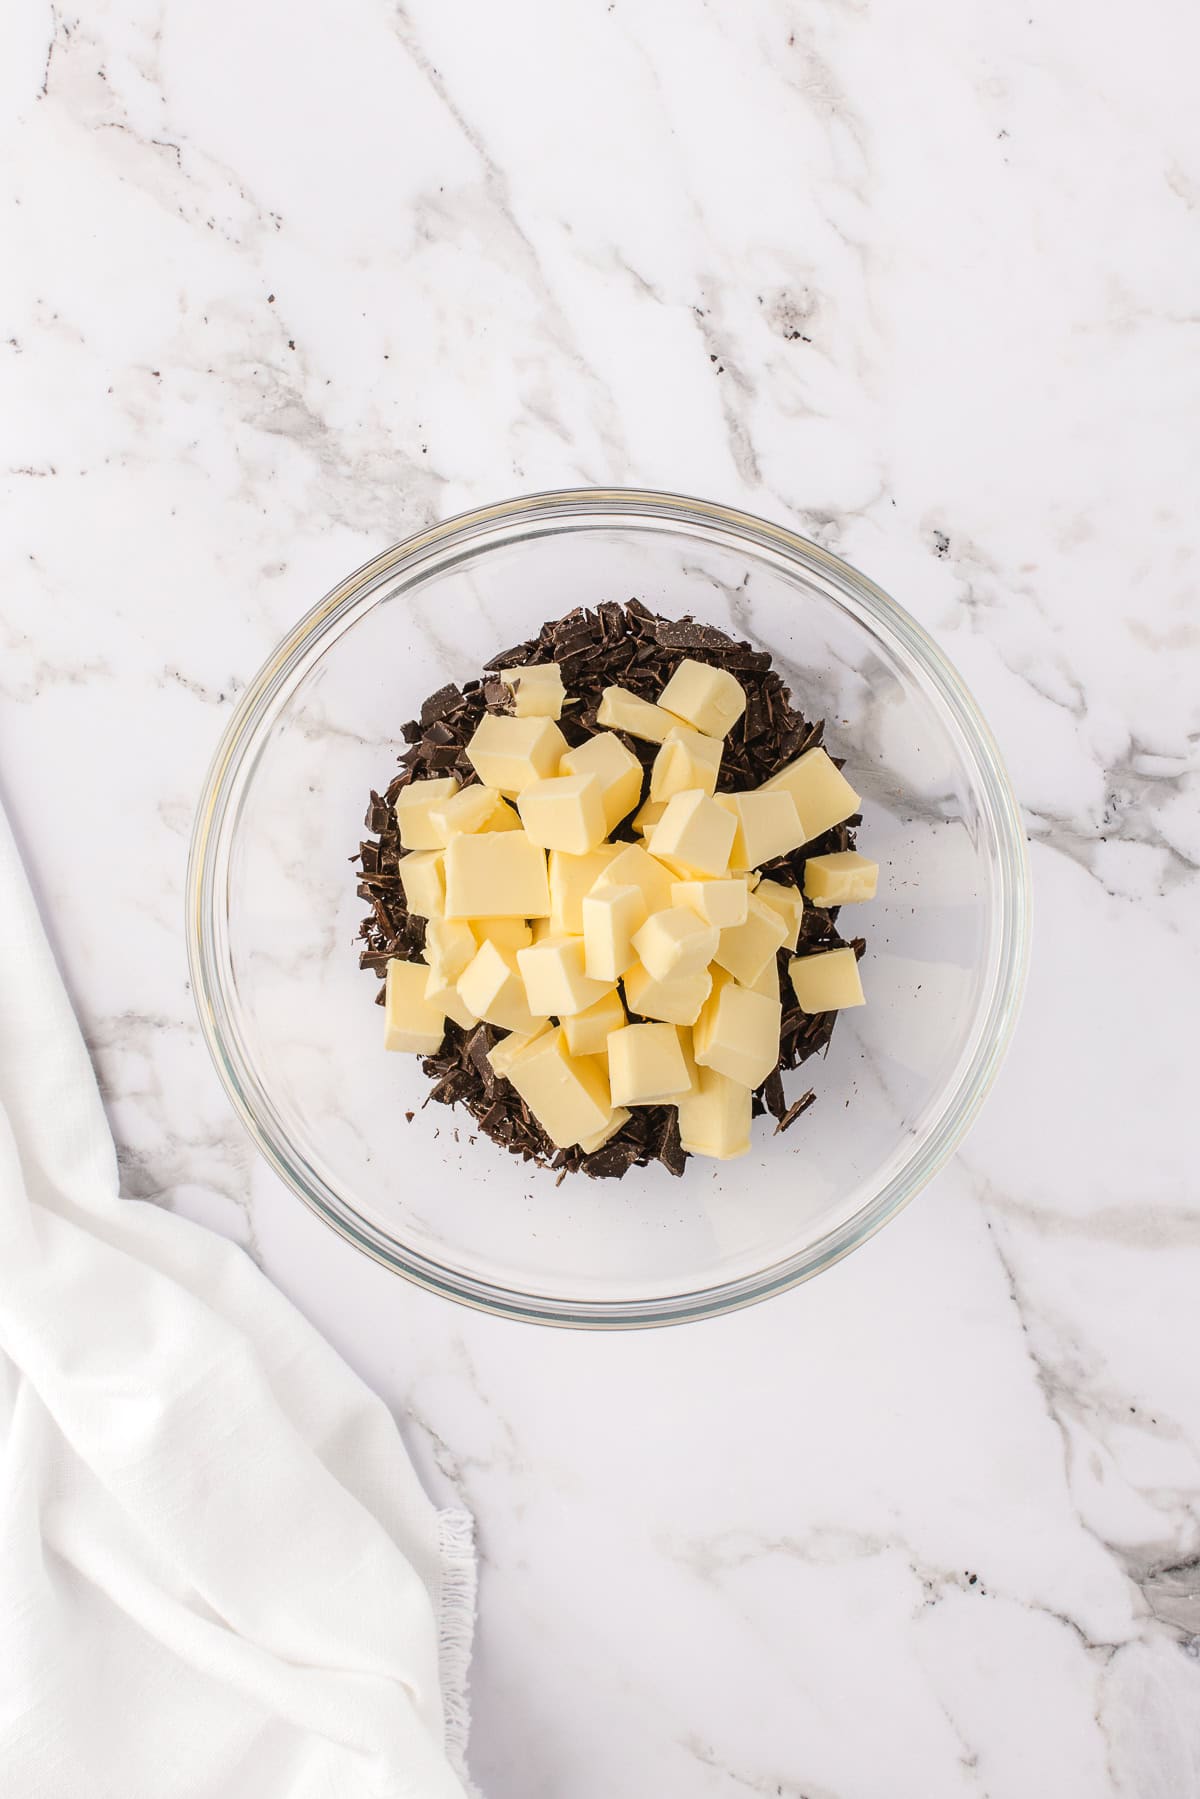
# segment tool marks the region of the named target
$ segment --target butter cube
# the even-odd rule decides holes
[[[813,903],[825,907],[871,900],[877,895],[878,863],[848,850],[808,858],[805,867],[805,892]]]
[[[463,834],[452,837],[445,851],[445,914],[449,918],[510,917],[523,920],[550,915],[550,901],[545,852],[522,831]]]
[[[730,869],[744,871],[756,868],[799,847],[807,838],[791,795],[783,790],[769,791],[760,789],[719,796],[716,803],[728,809],[736,821],[735,839],[730,854]]]
[[[804,842],[811,841],[858,811],[861,799],[822,747],[817,747],[807,752],[763,784],[766,791],[784,790],[791,793],[805,832]]]
[[[665,909],[671,905],[672,873],[639,845],[620,845],[614,858],[605,871],[605,885],[619,886],[634,885],[642,891],[646,904],[647,914]]]
[[[474,783],[444,799],[431,804],[429,810],[430,823],[440,834],[440,842],[445,845],[454,834],[492,829],[520,828],[517,816],[496,789]],[[504,822],[505,816],[512,821],[511,825]]]
[[[504,1029],[532,1036],[539,1024],[530,1009],[523,980],[513,952],[501,950],[493,943],[485,940],[458,980],[458,991],[464,1003],[476,1016]]]
[[[427,1001],[464,1030],[470,1030],[480,1021],[462,999],[454,983],[446,980],[435,970],[431,968],[428,974],[425,995]]]
[[[499,671],[499,679],[514,690],[514,712],[517,717],[544,717],[556,720],[560,719],[565,692],[560,668],[557,663],[512,668]]]
[[[597,721],[604,727],[621,731],[640,739],[661,744],[679,721],[677,717],[617,686],[610,686],[604,690],[597,712]]]
[[[607,1040],[612,1031],[622,1028],[627,1021],[620,996],[614,988],[581,1012],[568,1016],[561,1021],[570,1053],[575,1057],[607,1054]]]
[[[420,1055],[433,1055],[441,1046],[444,1035],[444,1013],[426,998],[426,987],[429,976],[425,965],[393,958],[387,962],[385,980],[385,1050],[403,1051]]]
[[[722,876],[726,873],[737,827],[737,820],[714,799],[697,790],[672,796],[662,818],[646,841],[652,855],[670,860],[672,866],[700,875]]]
[[[473,958],[478,948],[471,926],[464,921],[432,918],[426,923],[424,960],[444,983],[453,983]]]
[[[550,933],[556,935],[581,935],[583,930],[582,899],[605,873],[619,853],[619,846],[602,844],[586,854],[578,855],[552,850],[549,857]]]
[[[609,1074],[612,1100],[615,1105],[632,1106],[672,1103],[682,1094],[690,1091],[690,1080],[677,1029],[667,1022],[626,1026],[613,1032],[608,1039]]]
[[[650,801],[667,801],[676,794],[691,790],[699,790],[711,796],[715,791],[723,750],[722,742],[685,726],[678,726],[669,733],[658,753],[651,770]]]
[[[721,933],[686,907],[673,907],[651,915],[633,937],[633,949],[647,971],[656,981],[666,982],[706,970],[717,950]]]
[[[594,774],[553,776],[529,783],[518,796],[517,805],[524,828],[530,840],[544,848],[582,856],[605,840],[606,828],[602,783]]]
[[[748,891],[746,880],[739,876],[731,878],[675,882],[672,889],[673,905],[689,907],[703,921],[722,929],[744,923],[747,917]]]
[[[782,947],[792,950],[796,950],[803,913],[803,897],[797,887],[769,879],[762,879],[755,889],[756,897],[779,914],[785,924],[786,932]]]
[[[541,1023],[533,1034],[514,1032],[503,1038],[487,1053],[487,1059],[495,1075],[506,1079],[513,1061],[529,1046],[552,1029],[549,1023]]]
[[[750,1089],[758,1087],[778,1064],[780,1046],[781,1002],[737,984],[722,970],[718,970],[711,993],[693,1029],[693,1054],[698,1067],[711,1067]]]
[[[400,791],[394,805],[402,846],[408,850],[430,850],[444,847],[446,838],[431,817],[431,810],[457,794],[459,783],[453,775],[413,781]]]
[[[467,746],[467,754],[482,783],[510,796],[516,796],[533,781],[555,775],[567,745],[557,725],[552,719],[541,717],[520,718],[501,715],[487,715],[482,719]]]
[[[516,961],[525,984],[529,1007],[535,1015],[563,1018],[581,1012],[592,1005],[610,990],[612,983],[589,978],[586,971],[583,937],[549,938],[516,952]]]
[[[499,948],[515,951],[529,944],[533,940],[529,924],[522,918],[473,918],[469,924],[477,945],[489,939]]]
[[[416,851],[399,859],[398,870],[408,911],[417,916],[432,918],[444,915],[446,890],[444,851],[440,850]]]
[[[580,1137],[579,1148],[587,1154],[593,1153],[602,1147],[629,1121],[631,1114],[625,1107],[615,1107],[607,1125],[600,1130],[586,1137]]]
[[[638,960],[633,945],[633,936],[647,920],[647,908],[643,890],[634,884],[615,886],[602,879],[582,901],[583,940],[585,947],[585,968],[590,978],[615,982]]]
[[[658,983],[639,962],[624,977],[625,998],[630,1011],[642,1017],[683,1026],[694,1025],[712,989],[712,975],[707,971]]]
[[[677,1101],[681,1145],[687,1152],[720,1160],[733,1159],[749,1152],[752,1111],[752,1094],[750,1088],[710,1067],[698,1068],[696,1089]]]
[[[610,1123],[613,1110],[608,1083],[596,1058],[570,1056],[563,1031],[560,1027],[540,1035],[515,1058],[506,1075],[556,1146],[564,1149],[603,1132]]]
[[[688,658],[682,662],[659,696],[660,705],[710,737],[724,738],[746,710],[747,699],[744,689],[733,673]]]
[[[789,964],[789,973],[796,996],[802,1011],[809,1014],[852,1008],[865,1003],[855,951],[847,946],[792,960]]]
[[[641,795],[643,775],[640,762],[613,732],[600,732],[586,739],[584,743],[569,750],[561,759],[559,773],[563,775],[595,775],[600,782],[604,803],[606,828],[610,833],[638,803]]]
[[[764,969],[783,945],[787,934],[787,926],[780,914],[765,903],[757,892],[748,896],[747,917],[743,924],[723,930],[713,960],[745,986],[752,987]]]
[[[633,817],[633,828],[644,837],[652,830],[659,821],[666,809],[666,801],[656,801],[648,800]]]

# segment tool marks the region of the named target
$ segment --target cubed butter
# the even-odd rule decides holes
[[[712,989],[712,977],[708,970],[666,982],[657,982],[639,962],[624,977],[625,997],[629,1010],[641,1017],[683,1026],[694,1024]]]
[[[667,801],[677,794],[691,790],[699,790],[711,796],[715,791],[723,750],[723,742],[686,726],[678,726],[668,734],[657,754],[651,770],[650,802]]]
[[[647,914],[665,909],[671,905],[672,873],[642,847],[637,845],[619,845],[615,856],[605,871],[604,878],[605,885],[621,886],[634,885],[641,890],[646,903]]]
[[[757,898],[779,914],[783,921],[787,932],[782,947],[795,951],[803,914],[803,897],[797,887],[765,877],[758,884],[754,892]]]
[[[536,1015],[562,1018],[581,1012],[601,998],[613,983],[589,978],[586,970],[583,937],[549,938],[516,952],[517,964],[524,982],[530,1010]]]
[[[567,752],[560,761],[559,773],[563,775],[595,775],[601,784],[607,830],[611,832],[637,805],[642,791],[642,768],[640,762],[613,732],[598,732]]]
[[[463,834],[453,837],[445,849],[445,914],[449,918],[510,917],[523,920],[550,915],[550,900],[545,851],[533,842],[524,831]]]
[[[610,686],[604,690],[597,712],[597,722],[608,729],[619,730],[640,739],[661,744],[671,730],[679,723],[678,717],[618,686]]]
[[[424,1055],[435,1054],[443,1042],[445,1013],[429,1001],[426,994],[429,971],[423,963],[413,963],[393,958],[387,962],[385,981],[385,1049]]]
[[[805,865],[805,892],[813,903],[825,907],[871,900],[877,895],[878,863],[848,849],[808,858]]]
[[[719,1160],[733,1159],[749,1152],[753,1094],[750,1088],[711,1067],[698,1068],[696,1089],[677,1100],[681,1146],[688,1152]]]
[[[557,1147],[565,1148],[595,1137],[608,1127],[613,1110],[608,1083],[596,1058],[570,1056],[562,1027],[541,1034],[514,1059],[506,1075]]]
[[[716,1068],[719,1072],[751,1089],[758,1087],[779,1063],[782,1003],[735,982],[720,968],[714,978],[712,991],[693,1029],[693,1055],[698,1066]]]
[[[471,918],[470,927],[477,944],[490,939],[498,948],[516,951],[532,942],[532,933],[529,925],[523,918]]]
[[[634,830],[644,837],[652,830],[659,821],[666,809],[666,800],[662,801],[647,801],[635,815],[632,822]]]
[[[662,818],[647,839],[647,848],[653,856],[669,859],[671,866],[701,875],[722,876],[726,873],[737,827],[737,820],[718,801],[699,791],[691,791],[672,796]]]
[[[730,869],[744,871],[756,868],[799,847],[807,839],[792,796],[787,791],[765,791],[761,789],[720,795],[716,803],[729,811],[736,819],[736,831],[730,854]]]
[[[548,1023],[541,1023],[533,1034],[513,1032],[498,1041],[486,1055],[494,1074],[507,1079],[508,1071],[515,1059],[539,1037],[548,1033],[552,1028]]]
[[[815,747],[764,783],[765,790],[784,790],[791,793],[805,832],[804,842],[811,841],[858,811],[861,799],[822,747]]]
[[[805,1013],[814,1014],[855,1007],[865,1003],[856,955],[852,948],[846,946],[791,960],[788,972],[800,1007]]]
[[[721,934],[716,927],[705,922],[688,907],[673,907],[650,915],[633,937],[632,946],[637,958],[656,981],[666,982],[704,971],[717,952]]]
[[[550,930],[553,935],[581,935],[583,930],[582,899],[602,877],[620,852],[618,845],[602,844],[585,855],[574,855],[559,851],[551,851],[549,857]]]
[[[400,791],[394,805],[402,846],[407,850],[430,850],[444,847],[446,838],[432,818],[432,809],[443,804],[458,792],[459,784],[455,776],[429,778],[411,782]]]
[[[492,942],[485,940],[456,983],[462,1000],[475,1015],[503,1029],[533,1036],[540,1022],[530,1010],[525,986],[514,952],[501,950]]]
[[[427,921],[425,932],[425,961],[444,983],[454,983],[476,953],[478,946],[471,927],[465,920],[450,920],[442,918],[432,918]]]
[[[430,967],[426,987],[426,999],[443,1013],[444,1017],[451,1020],[465,1030],[470,1030],[480,1021],[462,999],[454,982],[448,981],[434,969]]]
[[[561,1021],[569,1051],[574,1056],[603,1055],[607,1053],[607,1040],[612,1031],[622,1028],[627,1021],[619,993],[614,988],[581,1012],[566,1017]]]
[[[788,929],[780,914],[762,901],[757,892],[748,896],[747,915],[743,924],[721,930],[719,944],[712,959],[745,986],[753,987],[764,969],[783,945]]]
[[[609,1077],[612,1101],[615,1105],[632,1106],[672,1103],[682,1094],[690,1091],[690,1080],[677,1029],[668,1023],[626,1025],[608,1038]]]
[[[579,1148],[586,1154],[591,1154],[603,1147],[629,1120],[631,1115],[628,1109],[621,1107],[614,1107],[607,1124],[600,1130],[579,1140]]]
[[[496,789],[473,783],[445,799],[432,803],[429,809],[430,820],[441,836],[440,840],[443,845],[454,835],[464,832],[471,833],[484,830],[519,828],[519,821],[511,808]],[[505,817],[512,820],[512,827],[504,822]]]
[[[747,703],[746,693],[734,673],[689,659],[683,661],[659,696],[659,705],[711,737],[724,738],[745,711]]]
[[[647,918],[647,907],[643,890],[634,884],[615,886],[603,878],[582,901],[582,917],[586,973],[596,980],[617,981],[638,959],[633,944],[634,933],[640,930]]]
[[[541,717],[521,718],[489,714],[482,719],[467,746],[467,754],[482,783],[510,796],[518,796],[532,781],[553,776],[568,746],[557,725],[552,719]]]
[[[417,916],[432,918],[444,915],[446,892],[444,851],[439,850],[415,851],[398,859],[398,870],[408,911]]]
[[[518,796],[517,805],[527,837],[543,848],[559,850],[569,854],[582,855],[597,847],[605,838],[607,828],[601,783],[594,774],[554,776],[529,783]]]
[[[747,881],[741,876],[736,877],[676,882],[672,887],[673,905],[686,906],[705,922],[723,929],[744,923],[747,917],[748,899]]]
[[[514,713],[518,718],[541,717],[558,720],[561,715],[565,691],[559,664],[552,663],[499,670],[499,678],[513,690]]]

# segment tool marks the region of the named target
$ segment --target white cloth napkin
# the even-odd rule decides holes
[[[0,812],[0,1794],[10,1799],[292,1799],[464,1799],[465,1675],[475,1599],[470,1517],[436,1511],[422,1492],[387,1411],[236,1247],[178,1217],[119,1197],[114,1153],[88,1057],[55,968],[6,820]]]

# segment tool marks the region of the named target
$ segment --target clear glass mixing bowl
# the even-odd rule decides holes
[[[293,1190],[341,1234],[391,1269],[448,1296],[509,1316],[564,1325],[623,1327],[674,1322],[725,1311],[794,1285],[857,1247],[908,1202],[957,1145],[984,1097],[1014,1027],[1027,951],[1028,881],[1021,821],[992,737],[959,679],[921,627],[876,586],[835,557],[784,528],[705,502],[652,493],[588,490],[522,498],[453,519],[388,550],[333,591],[295,629],[249,686],[222,740],[198,811],[190,869],[189,956],[202,1027],[231,1098],[264,1155]],[[750,1156],[729,1164],[693,1159],[678,1181],[658,1167],[599,1183],[526,1167],[474,1132],[468,1115],[431,1103],[417,1059],[384,1053],[373,977],[358,971],[355,934],[361,912],[352,865],[369,788],[383,789],[394,771],[402,724],[439,685],[475,677],[484,661],[572,607],[633,596],[669,616],[691,613],[768,649],[806,714],[827,718],[827,739],[864,798],[861,848],[881,862],[881,896],[854,916],[869,945],[862,971],[869,1004],[840,1018],[829,1053],[789,1078],[789,1096],[814,1085],[818,1103],[782,1137],[758,1120]]]

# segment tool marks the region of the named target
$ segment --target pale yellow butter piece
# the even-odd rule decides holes
[[[429,972],[424,964],[407,962],[393,958],[387,962],[385,981],[385,1049],[424,1055],[435,1054],[443,1042],[445,1016],[442,1010],[428,1000],[426,993]]]
[[[432,809],[441,805],[457,793],[459,784],[455,776],[429,778],[411,782],[399,792],[394,805],[402,846],[407,850],[430,850],[444,847],[446,838],[432,817]]]
[[[673,905],[687,907],[705,922],[722,929],[744,923],[747,915],[749,889],[745,877],[735,877],[675,882],[672,889]]]
[[[514,690],[514,712],[517,717],[545,717],[557,721],[561,716],[565,690],[559,665],[552,663],[499,670],[499,679]]]
[[[864,1004],[865,1000],[854,950],[847,946],[792,960],[789,965],[789,975],[801,1009],[809,1014],[852,1008]]]
[[[678,1096],[690,1090],[690,1080],[677,1029],[671,1023],[659,1023],[628,1025],[612,1033],[608,1040],[609,1078],[613,1103],[627,1107],[675,1102]]]
[[[607,1039],[611,1032],[625,1026],[626,1017],[619,993],[614,988],[581,1012],[566,1017],[562,1021],[568,1048],[572,1056],[601,1055],[607,1054]]]
[[[721,934],[716,927],[700,919],[689,907],[672,907],[650,916],[633,937],[633,947],[637,958],[656,981],[665,982],[704,971],[717,952]]]
[[[523,920],[550,915],[550,900],[545,851],[522,831],[461,834],[452,838],[445,849],[445,914],[449,918],[511,917]]]
[[[640,762],[613,732],[600,732],[586,739],[584,743],[569,750],[561,759],[559,773],[565,775],[593,774],[601,782],[607,830],[611,832],[637,805],[641,795],[643,775]]]
[[[430,967],[426,987],[426,999],[443,1012],[444,1016],[467,1031],[480,1021],[463,1000],[454,983],[446,980],[434,969]]]
[[[608,1084],[598,1058],[570,1056],[562,1027],[541,1034],[515,1058],[506,1073],[508,1078],[557,1147],[566,1148],[597,1136],[609,1126],[613,1109]]]
[[[724,746],[721,741],[685,726],[678,726],[670,732],[659,750],[651,769],[650,802],[667,801],[678,793],[699,790],[711,796],[715,791]]]
[[[496,789],[475,782],[445,799],[433,803],[429,810],[430,822],[439,833],[443,846],[454,835],[464,832],[472,833],[483,830],[512,828],[502,821],[506,814],[519,829],[519,821],[511,808]]]
[[[505,715],[487,715],[481,721],[467,746],[467,754],[482,783],[510,796],[516,796],[533,781],[554,775],[568,746],[555,721],[541,717],[516,718]]]
[[[591,1154],[602,1147],[629,1121],[631,1114],[625,1107],[616,1107],[611,1114],[607,1125],[597,1132],[579,1139],[579,1148],[587,1154]]]
[[[690,791],[672,796],[662,818],[647,839],[647,847],[652,855],[669,860],[672,867],[702,875],[723,876],[728,870],[729,858],[737,828],[737,820],[718,801],[699,791]]]
[[[408,911],[414,915],[429,918],[441,917],[445,912],[446,888],[444,852],[440,850],[416,851],[399,859],[398,870]]]
[[[444,983],[453,983],[473,958],[478,948],[471,926],[463,920],[449,920],[442,918],[430,918],[426,924],[424,957],[428,965]]]
[[[636,814],[632,822],[634,829],[644,837],[656,826],[665,811],[667,802],[663,801],[647,801]]]
[[[605,839],[606,827],[602,785],[594,774],[558,775],[531,782],[518,797],[517,805],[525,831],[532,841],[544,848],[582,856],[596,847]]]
[[[721,930],[719,945],[714,954],[714,961],[744,985],[753,987],[769,961],[773,959],[784,943],[788,928],[780,914],[765,903],[757,892],[748,896],[747,916],[743,924]]]
[[[791,793],[805,832],[804,842],[811,841],[860,810],[860,797],[821,746],[807,752],[763,784],[765,790],[785,790]]]
[[[729,811],[736,819],[736,832],[730,854],[730,868],[737,871],[748,871],[798,848],[807,838],[790,792],[760,789],[720,795],[716,803]]]
[[[683,719],[697,730],[715,738],[724,738],[746,709],[747,699],[744,689],[733,673],[688,658],[683,661],[659,696],[659,706]]]
[[[514,952],[501,950],[492,942],[485,940],[457,982],[460,997],[476,1016],[504,1029],[532,1036],[540,1023],[529,1008],[525,986]]]
[[[808,858],[805,865],[805,892],[813,903],[825,907],[872,900],[877,893],[878,863],[848,849]]]
[[[751,1089],[760,1085],[777,1065],[779,1057],[782,1002],[738,984],[721,968],[714,975],[712,991],[693,1028],[693,1054],[698,1067],[711,1067]]]
[[[492,941],[498,948],[516,951],[532,942],[532,933],[529,925],[523,918],[471,918],[470,927],[478,945],[486,939]]]
[[[513,1061],[539,1037],[549,1032],[552,1027],[547,1023],[540,1024],[533,1034],[514,1032],[503,1038],[487,1053],[487,1059],[494,1073],[498,1076],[506,1078]]]
[[[679,723],[678,717],[618,686],[610,686],[604,690],[597,712],[598,723],[607,728],[624,731],[629,735],[651,742],[662,743],[671,729]]]
[[[584,941],[582,937],[549,938],[516,952],[517,963],[524,981],[529,1007],[535,1015],[563,1018],[581,1012],[595,1003],[611,988],[612,982],[589,978],[585,966]]]
[[[635,885],[642,891],[646,904],[647,914],[665,909],[671,905],[672,873],[644,848],[637,845],[618,845],[616,854],[604,873],[604,884],[615,886]]]
[[[688,1152],[719,1160],[733,1159],[749,1152],[752,1111],[752,1094],[750,1088],[711,1067],[698,1068],[696,1089],[677,1100],[681,1146]]]
[[[633,936],[647,920],[647,909],[643,889],[634,885],[613,886],[605,879],[597,883],[581,903],[586,972],[590,977],[601,980],[617,981],[637,961],[637,954],[633,947]]]
[[[602,844],[586,854],[576,855],[551,850],[549,858],[550,929],[553,935],[581,935],[583,930],[581,900],[601,878],[619,853],[618,845]]]
[[[803,915],[803,897],[797,887],[766,878],[760,881],[755,890],[756,897],[780,915],[787,931],[782,947],[792,950],[796,948]]]
[[[657,982],[639,962],[624,977],[625,997],[629,1010],[642,1017],[683,1026],[694,1025],[712,989],[712,976],[708,970],[666,982]]]

